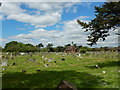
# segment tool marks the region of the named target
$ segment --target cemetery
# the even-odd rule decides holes
[[[37,52],[31,55],[32,54],[28,54],[20,55],[22,54],[14,55],[7,55],[7,53],[3,53],[1,63],[2,69],[1,67],[2,73],[1,71],[2,79],[2,84],[3,88],[34,88],[55,88],[59,87],[60,82],[65,80],[73,84],[73,86],[77,87],[78,88],[118,88],[118,77],[119,77],[118,73],[120,73],[118,69],[118,62],[119,64],[118,57],[118,53],[116,52],[102,51],[98,52],[87,52],[83,54],[78,52],[76,53],[55,52]]]
[[[119,68],[120,60],[119,62],[120,54],[120,44],[119,39],[120,31],[120,1],[118,0],[115,3],[111,0],[103,0],[99,2],[92,1],[86,0],[63,0],[47,1],[43,0],[40,3],[39,0],[32,0],[31,2],[28,0],[24,1],[17,1],[17,0],[9,2],[6,0],[4,2],[0,1],[0,9],[1,31],[0,44],[0,89],[4,90],[8,89],[13,90],[20,90],[24,89],[27,90],[43,90],[41,89],[50,90],[48,89],[57,90],[82,90],[80,89],[102,90],[106,89],[111,90],[119,90],[120,86],[120,66]]]

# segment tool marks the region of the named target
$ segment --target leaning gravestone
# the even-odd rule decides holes
[[[63,90],[61,89],[66,90],[77,90],[77,89],[74,85],[67,81],[63,80],[63,82],[62,80],[56,89],[57,90]]]

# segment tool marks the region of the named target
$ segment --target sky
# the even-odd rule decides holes
[[[0,45],[4,47],[5,44],[11,41],[16,41],[26,43],[30,43],[34,45],[36,45],[40,43],[42,43],[45,45],[49,44],[47,43],[51,43],[55,46],[59,46],[60,45],[62,46],[73,42],[78,45],[87,46],[87,37],[89,33],[87,32],[83,32],[85,31],[79,24],[78,26],[77,19],[87,23],[94,18],[95,18],[95,11],[94,6],[100,6],[105,2],[3,2],[1,7],[0,8],[0,21],[1,29]],[[93,47],[102,47],[109,46],[111,47],[118,46],[118,42],[117,44],[118,39],[117,35],[114,34],[118,31],[112,31],[111,29],[110,34],[110,35],[111,36],[107,37],[106,41],[99,41],[97,45],[93,45]]]

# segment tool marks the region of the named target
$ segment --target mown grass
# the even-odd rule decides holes
[[[70,54],[65,56],[65,61],[60,61],[62,58],[62,54],[55,55],[57,54],[55,53],[50,53],[46,55],[43,55],[48,58],[53,58],[57,61],[56,63],[52,62],[48,63],[49,62],[43,63],[43,58],[40,56],[44,54],[35,54],[31,57],[30,55],[20,56],[14,57],[14,59],[13,60],[11,59],[8,60],[9,64],[9,66],[2,67],[7,69],[3,71],[2,76],[2,80],[3,78],[2,84],[3,88],[32,88],[30,89],[37,88],[53,88],[57,87],[61,80],[66,80],[70,82],[78,88],[118,88],[118,77],[119,79],[118,70],[118,63],[120,63],[118,60],[118,58],[111,58],[106,59],[101,57],[88,57],[87,55],[83,55],[82,58],[75,57],[75,55],[74,54]],[[36,59],[36,62],[34,62],[26,61],[29,59]],[[97,64],[98,64],[100,68],[95,68],[96,63]],[[49,67],[45,67],[44,64],[49,64]],[[21,72],[23,69],[27,71],[26,73]],[[39,73],[35,71],[39,69],[40,70],[42,70]],[[12,67],[12,63],[14,62],[17,64],[13,66]],[[107,73],[103,73],[104,70]]]

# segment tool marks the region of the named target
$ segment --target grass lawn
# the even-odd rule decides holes
[[[14,57],[14,59],[10,59],[8,60],[8,64],[9,66],[2,67],[7,69],[2,72],[2,87],[5,88],[32,88],[30,89],[39,88],[53,88],[57,87],[61,80],[67,80],[78,88],[118,88],[118,77],[119,79],[118,70],[118,58],[111,58],[95,57],[91,57],[87,55],[82,55],[82,58],[77,57],[76,58],[74,54],[69,54],[65,56],[65,61],[62,61],[62,53],[58,54],[58,55],[55,53],[51,53],[44,55],[44,58],[53,58],[57,61],[56,62],[55,64],[53,59],[52,62],[43,62],[44,60],[42,57],[43,54],[36,54],[32,55],[32,58],[30,55],[20,56]],[[36,59],[36,61],[35,62],[29,61],[27,60],[29,59]],[[46,64],[50,64],[49,65],[48,67],[43,66]],[[97,65],[101,68],[96,68],[95,65]],[[26,73],[23,73],[22,70],[26,70]],[[15,64],[17,65],[12,65],[13,62],[17,63]],[[40,72],[36,72],[36,70],[41,70]],[[105,70],[105,74],[104,72]]]

